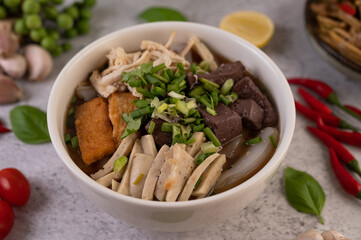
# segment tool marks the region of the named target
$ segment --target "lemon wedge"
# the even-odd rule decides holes
[[[261,13],[252,11],[238,11],[227,15],[220,21],[219,27],[224,30],[230,32],[239,36],[250,42],[260,48],[264,47],[269,41],[273,35],[274,31],[274,24],[272,20],[267,16]]]

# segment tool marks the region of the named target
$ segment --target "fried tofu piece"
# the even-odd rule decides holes
[[[129,113],[135,109],[135,105],[131,103],[134,100],[138,98],[134,96],[131,93],[127,92],[115,92],[117,93],[112,93],[112,94],[109,98],[109,115],[111,122],[113,126],[113,136],[116,148],[121,143],[122,139],[120,139],[120,138],[124,131],[127,125],[127,123],[123,121],[122,116],[123,112],[127,113],[129,116]]]
[[[75,114],[75,125],[83,161],[89,165],[94,162],[106,156],[114,153],[115,149],[114,143],[112,135],[112,128],[109,117],[108,110],[108,105],[106,100],[102,97],[98,97],[77,107]]]

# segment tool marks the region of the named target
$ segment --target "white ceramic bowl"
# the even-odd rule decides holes
[[[140,25],[120,30],[103,37],[88,45],[70,60],[62,70],[55,82],[50,95],[48,106],[48,126],[54,148],[74,181],[80,188],[93,202],[107,213],[124,222],[139,227],[162,231],[189,231],[204,228],[227,218],[243,209],[259,195],[269,183],[276,172],[285,156],[290,144],[294,130],[295,120],[295,112],[293,96],[288,84],[282,73],[269,57],[253,45],[234,35],[216,28],[200,24],[181,22],[160,22]],[[272,96],[279,114],[280,138],[279,144],[274,155],[266,165],[256,174],[248,180],[240,185],[223,193],[202,199],[184,202],[160,202],[137,199],[119,194],[98,184],[78,168],[69,156],[63,139],[64,127],[64,120],[68,105],[77,84],[85,79],[91,71],[105,62],[105,56],[111,48],[121,46],[128,51],[133,51],[139,49],[140,42],[145,39],[160,42],[165,42],[173,30],[177,31],[176,40],[184,42],[191,36],[196,35],[214,51],[231,60],[241,60],[249,71],[261,80]]]

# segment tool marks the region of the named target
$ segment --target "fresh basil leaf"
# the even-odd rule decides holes
[[[296,170],[290,167],[287,167],[284,172],[285,182],[285,190],[287,199],[290,205],[300,212],[308,213],[317,215],[321,223],[324,224],[321,214],[325,201],[325,196],[324,192],[322,188],[316,180],[310,175],[308,173]]]
[[[18,106],[11,110],[10,114],[10,118],[12,130],[17,138],[25,143],[32,144],[38,144],[47,142],[51,142],[48,130],[47,122],[46,113],[39,109],[31,106]]]
[[[171,8],[161,7],[151,7],[142,12],[138,17],[148,22],[167,21],[187,21],[186,17],[183,14],[176,10]]]

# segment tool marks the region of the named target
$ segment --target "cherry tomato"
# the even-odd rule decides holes
[[[11,230],[13,226],[14,220],[14,214],[13,210],[9,204],[7,202],[0,200],[0,239],[2,239],[6,237]]]
[[[28,200],[30,196],[30,185],[28,181],[24,175],[18,170],[13,168],[9,168],[0,170],[0,197],[6,201],[10,204],[14,206],[20,206],[25,205]]]

